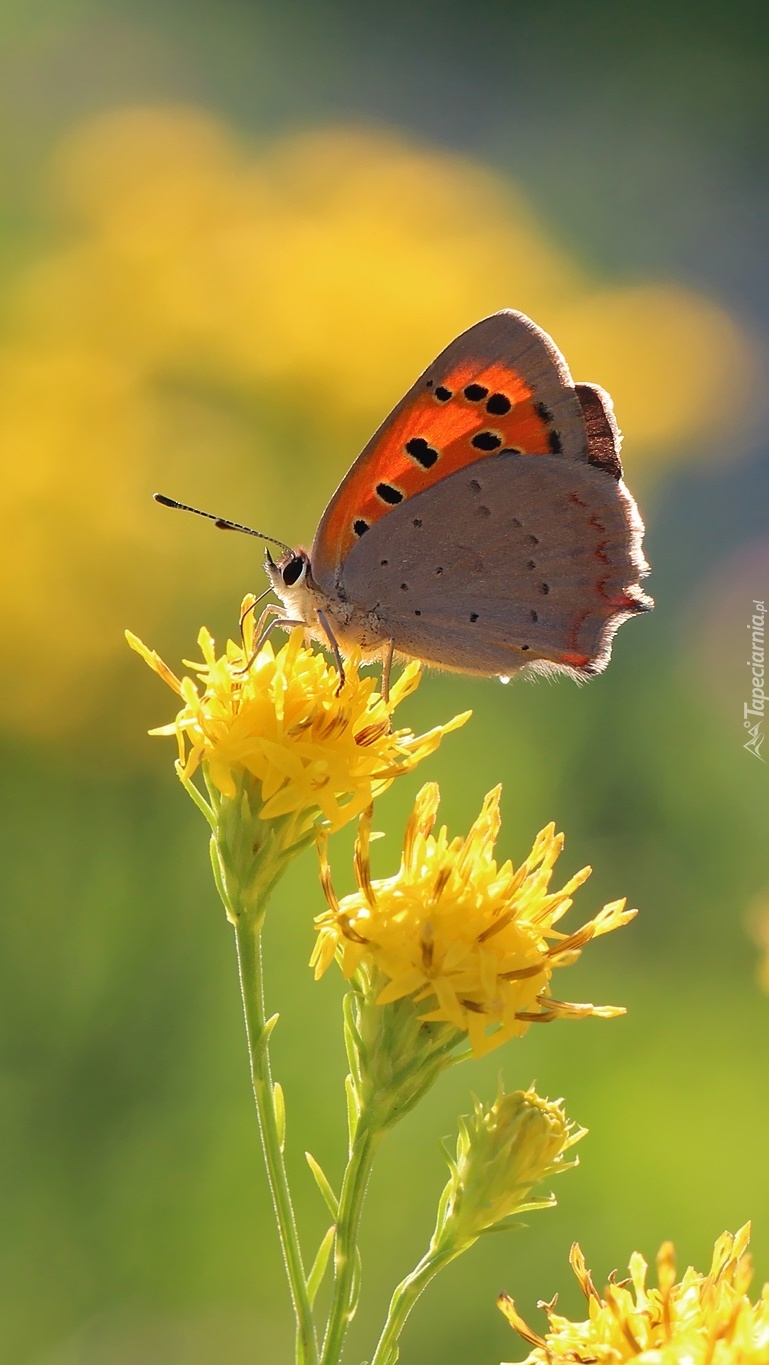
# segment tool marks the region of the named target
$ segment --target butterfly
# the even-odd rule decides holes
[[[374,434],[339,485],[321,518],[310,553],[267,537],[285,552],[275,561],[267,550],[265,568],[280,603],[272,625],[300,625],[332,649],[343,679],[343,655],[357,646],[366,660],[382,659],[385,696],[394,655],[465,673],[508,678],[522,671],[561,671],[583,679],[599,674],[608,664],[614,633],[628,616],[649,610],[654,604],[639,585],[648,568],[642,553],[643,522],[622,477],[619,431],[609,395],[595,384],[573,383],[565,359],[548,335],[521,313],[505,309],[482,320],[458,336],[421,375]],[[239,524],[213,517],[219,527],[263,535]],[[195,510],[156,494],[165,504]]]

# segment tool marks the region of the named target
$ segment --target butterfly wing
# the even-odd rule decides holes
[[[566,362],[547,334],[521,314],[507,309],[482,320],[454,340],[423,373],[371,439],[334,494],[319,525],[311,555],[313,578],[324,591],[332,594],[340,588],[342,564],[359,541],[399,506],[458,472],[503,450],[519,450],[531,456],[558,456],[569,462],[586,463],[590,454],[585,412],[588,404],[597,430],[605,437],[609,420],[599,391],[585,385],[582,399],[573,384]]]
[[[621,434],[614,414],[613,403],[608,393],[597,385],[578,383],[574,388],[581,407],[587,435],[588,448],[587,453],[588,463],[609,473],[618,480],[624,476],[620,458]]]
[[[550,454],[537,459],[506,451],[459,470],[395,508],[352,547],[342,566],[341,594],[376,619],[383,638],[392,638],[397,651],[449,669],[486,674],[511,674],[528,665],[550,666],[592,676],[608,663],[612,636],[623,618],[652,606],[638,582],[647,569],[640,546],[643,528],[633,500],[621,482],[606,468]]]

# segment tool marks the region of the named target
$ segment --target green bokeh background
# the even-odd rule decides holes
[[[472,705],[475,719],[379,804],[376,867],[393,868],[403,822],[421,777],[437,777],[450,830],[464,831],[491,785],[504,781],[502,853],[519,861],[549,819],[567,832],[563,877],[590,861],[596,872],[577,900],[584,917],[621,894],[642,911],[630,927],[590,947],[563,990],[567,998],[626,1004],[626,1019],[555,1024],[447,1077],[386,1142],[365,1210],[363,1298],[349,1346],[351,1363],[369,1351],[391,1287],[422,1253],[444,1172],[439,1146],[474,1093],[490,1098],[501,1070],[509,1088],[533,1081],[591,1131],[580,1147],[580,1168],[559,1182],[557,1210],[532,1215],[528,1229],[482,1242],[433,1285],[408,1326],[402,1360],[434,1365],[520,1359],[524,1353],[493,1305],[504,1287],[529,1319],[557,1289],[566,1310],[580,1309],[566,1258],[578,1238],[598,1279],[672,1237],[683,1264],[706,1268],[715,1236],[753,1218],[757,1284],[769,1278],[768,1001],[756,982],[760,953],[746,926],[769,891],[767,769],[743,750],[744,638],[752,601],[769,593],[768,458],[758,419],[736,462],[711,451],[681,466],[672,459],[643,494],[657,611],[621,630],[610,671],[586,688],[428,676],[404,711],[416,729]],[[145,740],[142,729],[171,715],[171,697],[137,667],[116,685],[116,715],[129,685],[138,698],[133,761],[103,715],[83,744],[5,734],[3,759],[0,1134],[0,1360],[12,1365],[269,1365],[291,1359],[291,1316],[257,1148],[231,936],[210,882],[205,827],[173,779],[170,741]],[[6,174],[0,268],[9,281],[45,235],[26,195],[61,131],[93,112],[138,102],[188,101],[219,113],[248,136],[341,118],[389,126],[514,174],[571,245],[609,272],[662,272],[719,298],[763,341],[769,331],[767,144],[769,21],[763,5],[500,4],[232,3],[0,4]],[[274,1065],[288,1098],[288,1158],[308,1247],[325,1231],[325,1214],[302,1158],[308,1146],[337,1183],[344,1149],[339,979],[314,984],[307,968],[320,896],[313,857],[308,853],[279,886],[268,923],[269,1010],[280,1010]],[[252,547],[213,539],[190,525],[216,575],[204,609],[190,599],[155,644],[173,664],[204,617],[220,638],[231,629],[238,597],[254,580]],[[287,501],[280,534],[310,536],[303,502],[291,503],[293,473],[277,462],[277,486]],[[341,452],[307,477],[320,502],[353,452]],[[349,886],[351,834],[337,836],[332,856],[339,890]],[[141,633],[152,585],[140,584],[125,622]],[[19,673],[48,668],[43,618],[37,657],[8,663]],[[675,403],[675,376],[649,403]]]

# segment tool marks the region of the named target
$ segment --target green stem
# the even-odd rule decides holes
[[[269,1030],[265,1019],[260,929],[246,914],[235,919],[235,929],[240,980],[244,1009],[252,1080],[264,1156],[285,1266],[297,1325],[296,1354],[297,1365],[317,1365],[318,1357],[316,1336],[282,1150],[281,1138],[275,1104],[268,1049]]]
[[[346,1333],[355,1311],[353,1296],[357,1243],[362,1207],[370,1174],[374,1153],[381,1133],[369,1126],[364,1113],[356,1131],[344,1177],[340,1197],[334,1248],[334,1282],[332,1302],[321,1358],[321,1365],[338,1365]]]
[[[437,1273],[466,1248],[454,1245],[442,1251],[428,1252],[411,1273],[398,1285],[393,1294],[384,1328],[370,1365],[395,1365],[399,1356],[399,1339],[406,1321],[421,1294]]]

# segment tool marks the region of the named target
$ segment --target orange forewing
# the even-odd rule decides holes
[[[331,508],[324,528],[326,552],[339,564],[357,539],[353,524],[360,518],[370,526],[387,514],[391,507],[377,494],[377,484],[386,483],[400,492],[405,500],[462,468],[486,459],[496,451],[483,451],[472,445],[472,438],[484,430],[498,433],[502,441],[498,449],[516,449],[530,455],[551,454],[551,427],[546,414],[532,400],[532,391],[520,374],[499,361],[480,369],[471,360],[447,373],[434,387],[425,387],[388,425],[376,445],[360,463]],[[469,401],[462,392],[471,383],[480,385],[491,394],[503,394],[512,406],[504,416],[487,413],[485,401]],[[440,456],[432,467],[424,468],[410,457],[404,448],[411,438],[423,438]],[[435,386],[450,389],[453,397],[442,403],[435,397]]]

